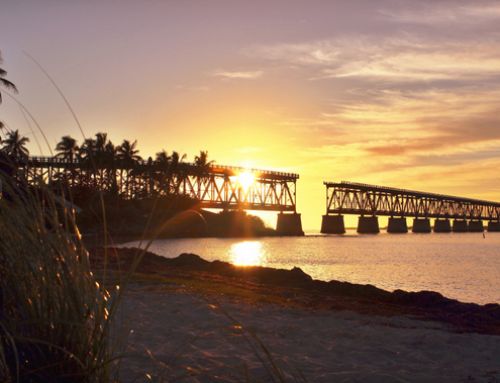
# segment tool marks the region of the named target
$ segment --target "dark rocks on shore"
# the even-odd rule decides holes
[[[232,281],[247,282],[263,286],[267,294],[276,294],[291,291],[306,298],[312,307],[328,308],[351,310],[370,314],[387,315],[409,315],[424,319],[444,322],[450,324],[456,331],[463,331],[496,334],[500,335],[500,304],[481,305],[461,302],[447,298],[436,292],[429,291],[409,292],[398,290],[391,292],[369,285],[362,285],[332,280],[328,282],[313,279],[298,267],[288,270],[256,266],[238,267],[226,262],[218,261],[209,262],[194,254],[184,253],[173,259],[162,257],[150,252],[143,252],[135,248],[108,248],[108,265],[123,270],[130,266],[140,253],[143,257],[136,271],[143,273],[174,275],[181,274],[195,278],[199,275],[221,277],[228,283]],[[103,260],[104,249],[100,248],[92,250],[91,261],[95,268],[99,268]]]

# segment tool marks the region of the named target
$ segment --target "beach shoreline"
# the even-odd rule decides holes
[[[409,292],[398,290],[391,292],[383,290],[371,285],[361,285],[345,282],[334,281],[327,282],[315,280],[298,268],[287,270],[256,266],[239,267],[225,262],[215,261],[209,262],[193,254],[182,254],[176,258],[170,259],[134,248],[122,248],[110,247],[105,250],[101,248],[91,249],[91,262],[94,269],[102,269],[106,259],[106,267],[111,270],[128,270],[138,255],[143,257],[135,272],[134,280],[163,285],[173,285],[187,286],[194,291],[209,295],[234,297],[252,302],[277,303],[287,307],[304,307],[309,309],[346,310],[369,315],[396,316],[402,315],[423,320],[437,321],[446,324],[454,332],[473,332],[496,335],[500,335],[500,305],[496,304],[481,305],[473,303],[464,303],[453,299],[449,299],[436,292],[429,291]]]

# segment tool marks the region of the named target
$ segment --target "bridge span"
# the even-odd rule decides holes
[[[324,182],[326,189],[326,213],[323,217],[321,233],[345,234],[344,214],[359,214],[357,232],[362,233],[379,233],[378,216],[389,216],[387,231],[391,233],[404,233],[408,232],[406,217],[413,217],[412,231],[418,233],[431,233],[431,218],[435,219],[433,228],[435,232],[480,232],[484,230],[483,221],[487,221],[487,231],[500,231],[500,203],[475,199],[380,186],[343,181],[341,182]]]
[[[159,196],[185,196],[197,200],[201,208],[214,208],[228,210],[257,210],[278,212],[277,229],[280,233],[287,235],[303,235],[300,215],[296,211],[296,184],[299,174],[219,165],[198,165],[191,163],[164,163],[150,159],[146,161],[126,161],[118,159],[107,160],[98,158],[76,159],[71,160],[66,158],[33,156],[23,159],[19,159],[14,162],[15,176],[24,180],[30,185],[63,185],[69,189],[82,186],[106,192],[113,192],[124,199],[138,199]]]

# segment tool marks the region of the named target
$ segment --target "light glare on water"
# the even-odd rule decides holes
[[[262,243],[259,241],[242,241],[244,242],[235,243],[231,245],[230,250],[230,262],[236,265],[241,266],[254,266],[263,265],[264,261],[264,253],[262,249]]]

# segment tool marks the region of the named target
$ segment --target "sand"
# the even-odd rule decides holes
[[[288,381],[331,382],[500,382],[500,336],[452,332],[446,323],[416,320],[400,316],[374,316],[345,311],[300,308],[267,303],[240,301],[236,298],[203,294],[175,289],[158,289],[141,283],[132,287],[122,303],[122,317],[126,327],[130,328],[128,356],[122,363],[122,378],[124,382],[170,381],[189,382],[234,382],[247,381],[258,382],[279,381],[277,371],[270,365],[275,364]],[[263,343],[272,356],[271,363],[259,341]]]

